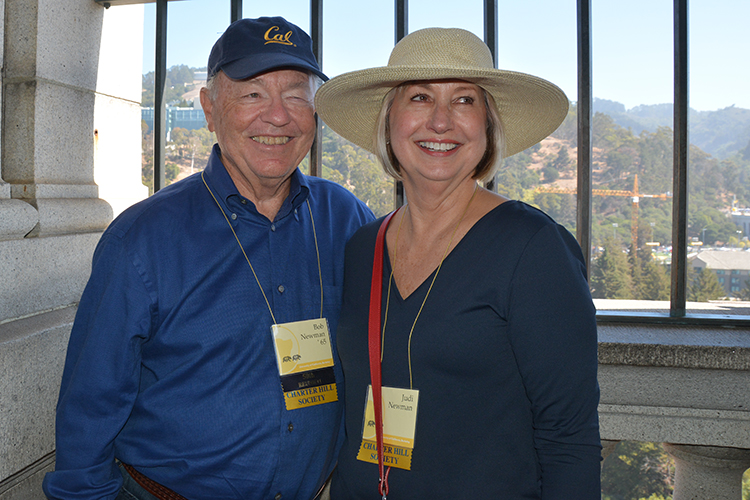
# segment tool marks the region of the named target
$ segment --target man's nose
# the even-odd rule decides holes
[[[269,101],[267,106],[262,114],[262,119],[267,122],[272,124],[275,126],[280,127],[287,124],[291,120],[289,112],[282,98],[278,97],[272,97]]]

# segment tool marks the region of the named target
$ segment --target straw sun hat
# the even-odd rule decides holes
[[[494,69],[490,50],[480,39],[470,32],[460,29],[427,28],[412,33],[405,37],[394,47],[387,66],[354,71],[332,78],[319,89],[315,98],[316,110],[325,123],[347,140],[372,152],[374,148],[374,137],[377,118],[385,95],[393,88],[404,82],[422,80],[458,79],[475,83],[493,96],[502,122],[506,140],[504,158],[527,149],[555,131],[566,116],[569,104],[565,93],[555,85],[543,79],[523,73]]]

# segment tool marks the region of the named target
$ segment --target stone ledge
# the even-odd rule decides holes
[[[0,346],[22,339],[39,332],[46,331],[64,324],[72,327],[77,309],[76,305],[71,305],[54,310],[44,312],[19,319],[2,322],[0,322]]]
[[[55,409],[59,391],[67,344],[75,313],[76,307],[72,306],[0,324],[0,444],[0,478],[9,478],[53,451],[55,447],[54,428]]]
[[[599,325],[599,364],[611,365],[647,366],[735,370],[750,370],[750,330],[708,327],[671,326],[644,324],[628,324],[626,325]]]
[[[33,206],[26,202],[20,200],[0,198],[0,240],[17,239],[23,238],[27,234],[35,227],[39,220],[38,212]]]
[[[39,238],[25,238],[0,241],[0,323],[11,321],[17,318],[28,317],[40,311],[49,311],[78,302],[91,272],[91,260],[95,247],[101,236],[100,232],[92,232]]]
[[[7,500],[38,498],[42,495],[42,482],[45,474],[54,470],[55,460],[55,453],[53,452],[6,479],[0,481],[0,499]]]
[[[83,233],[102,232],[111,221],[113,213],[111,207],[106,201],[95,198],[73,199],[45,199],[33,199],[32,203],[37,207],[39,215],[39,223],[28,236],[47,236]]]
[[[600,429],[602,440],[625,440],[725,447],[750,449],[750,411],[717,410],[604,404],[599,404]]]
[[[11,184],[11,197],[18,199],[46,199],[50,198],[61,199],[87,199],[98,198],[98,187],[94,184],[58,184],[37,183],[33,184]]]

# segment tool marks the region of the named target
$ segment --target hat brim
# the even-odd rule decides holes
[[[569,103],[563,91],[547,80],[523,73],[496,69],[420,66],[387,66],[356,71],[337,76],[325,83],[318,91],[315,99],[316,111],[324,122],[344,138],[370,152],[374,152],[374,136],[377,119],[385,95],[393,88],[405,82],[456,79],[472,82],[491,94],[495,101],[505,134],[506,146],[503,156],[507,157],[529,148],[554,132],[560,125],[567,115]]]
[[[236,80],[251,78],[266,72],[284,69],[292,69],[312,73],[319,77],[325,82],[329,78],[318,69],[312,66],[306,61],[288,54],[278,53],[270,53],[268,54],[256,54],[250,57],[246,57],[224,64],[220,69],[230,78]]]

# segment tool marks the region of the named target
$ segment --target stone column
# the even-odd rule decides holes
[[[4,98],[3,121],[2,177],[10,186],[10,198],[28,203],[36,209],[38,220],[27,236],[44,236],[101,231],[113,216],[109,205],[98,197],[98,189],[94,183],[93,120],[103,9],[92,1],[5,0]]]
[[[742,478],[744,471],[750,467],[750,450],[735,448],[689,445],[680,445],[664,443],[665,450],[675,459],[675,489],[673,495],[673,500],[742,500]]]
[[[54,463],[54,416],[67,341],[79,299],[89,275],[93,249],[114,214],[110,204],[100,198],[99,185],[107,180],[120,199],[130,186],[144,198],[148,190],[140,184],[140,114],[142,6],[120,7],[141,9],[125,14],[125,10],[105,9],[92,0],[0,0],[0,64],[2,68],[2,123],[0,147],[0,389],[0,500],[42,499],[41,479]],[[102,31],[111,17],[109,33]],[[128,183],[122,180],[127,169]],[[102,139],[95,148],[95,137]]]

